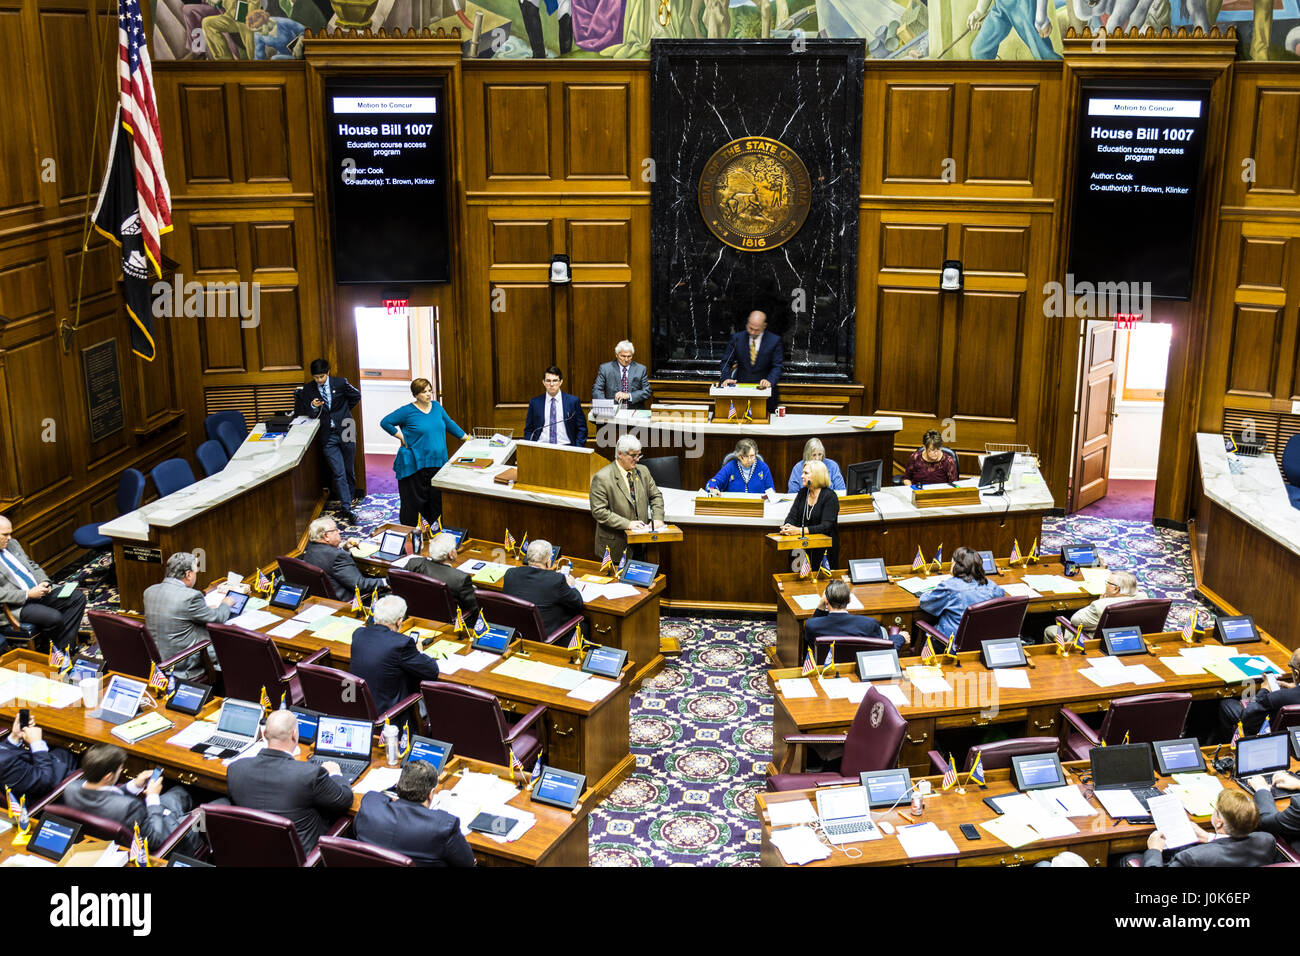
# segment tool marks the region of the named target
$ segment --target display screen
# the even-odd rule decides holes
[[[230,592],[225,596],[232,600],[231,608],[229,616],[235,617],[243,613],[244,608],[248,602],[251,596],[238,592]]]
[[[405,534],[398,532],[384,532],[382,535],[378,553],[386,554],[399,555],[404,553],[407,539]]]
[[[570,808],[576,805],[585,781],[585,776],[562,773],[550,768],[546,768],[533,789],[533,799],[551,803]]]
[[[386,283],[444,282],[449,280],[447,169],[445,127],[447,120],[442,79],[414,76],[399,82],[333,79],[326,82],[324,110],[330,156],[330,185],[336,282],[343,283]]]
[[[218,727],[221,733],[250,738],[255,736],[263,714],[261,705],[227,699],[222,707]]]
[[[896,650],[880,650],[878,651],[860,651],[857,655],[857,661],[859,677],[861,681],[868,681],[901,677],[901,671]]]
[[[174,709],[184,709],[191,712],[195,711],[203,704],[207,691],[205,687],[198,685],[179,683],[170,703]]]
[[[42,855],[58,858],[64,854],[72,840],[76,830],[75,826],[68,825],[58,820],[47,818],[42,823],[38,831],[32,839],[31,849],[42,851]]]
[[[1022,665],[1025,661],[1023,647],[1018,637],[1005,640],[992,640],[983,642],[986,665],[991,668]]]
[[[1237,776],[1242,777],[1263,772],[1288,769],[1289,763],[1288,742],[1289,736],[1286,732],[1259,737],[1239,739],[1237,743],[1236,764]]]
[[[582,670],[610,678],[617,678],[621,671],[627,655],[625,651],[616,648],[598,647],[591,650],[582,664]]]
[[[133,714],[137,708],[140,697],[145,688],[144,682],[133,680],[119,675],[115,675],[111,678],[102,703],[102,710],[116,714]]]
[[[873,558],[869,559],[854,559],[849,562],[850,580],[854,583],[884,582],[887,577],[884,560],[880,558]]]
[[[1115,85],[1098,83],[1083,84],[1078,122],[1073,217],[1067,281],[1060,316],[1107,319],[1117,312],[1145,312],[1149,307],[1139,304],[1143,284],[1148,282],[1151,297],[1186,299],[1191,296],[1196,235],[1196,209],[1207,123],[1209,91],[1207,84]],[[1136,294],[1080,316],[1086,293],[1097,293],[1097,301],[1107,294],[1095,288],[1098,283],[1134,285]]]
[[[1032,755],[1013,758],[1013,765],[1016,769],[1017,778],[1022,790],[1041,788],[1063,784],[1061,767],[1056,757],[1051,755]]]
[[[276,590],[269,603],[274,606],[292,610],[297,608],[305,596],[306,588],[298,585],[282,583]]]
[[[1219,617],[1216,622],[1218,626],[1222,643],[1227,644],[1247,643],[1257,641],[1258,637],[1252,617],[1248,616],[1235,616],[1233,617]]]
[[[1068,561],[1080,566],[1091,566],[1095,564],[1096,560],[1095,550],[1090,546],[1069,546],[1064,549],[1063,560]]]
[[[443,765],[451,749],[451,745],[447,743],[417,736],[412,741],[411,750],[407,758],[407,762],[418,761],[424,761],[430,764],[436,772],[440,772]]]
[[[1180,740],[1160,743],[1156,745],[1159,753],[1161,765],[1164,772],[1171,773],[1202,769],[1203,765],[1197,739],[1182,739]]]
[[[317,734],[315,746],[317,751],[325,751],[357,757],[369,757],[371,750],[371,740],[374,727],[369,721],[359,721],[323,716],[318,721]]]
[[[638,561],[629,561],[621,577],[624,582],[648,588],[653,582],[658,566]]]
[[[868,772],[861,774],[862,783],[867,789],[869,797],[869,806],[874,807],[891,806],[901,802],[911,788],[910,774],[907,770],[899,769],[875,772]]]
[[[474,648],[501,654],[508,647],[513,631],[491,625],[486,633],[475,640],[473,644]]]
[[[300,743],[311,743],[315,741],[317,726],[320,715],[316,713],[309,713],[299,709],[291,708],[297,716],[297,735]]]
[[[1109,653],[1113,655],[1140,653],[1146,649],[1142,639],[1140,628],[1135,626],[1122,628],[1106,629],[1102,633]]]

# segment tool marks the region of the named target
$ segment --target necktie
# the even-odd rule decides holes
[[[321,398],[324,403],[323,414],[327,429],[331,428],[330,413],[330,391],[327,383],[321,387]]]
[[[634,516],[640,517],[637,507],[637,500],[634,479],[634,472],[630,471],[626,473],[631,503]]]
[[[4,560],[6,564],[16,576],[19,581],[29,590],[36,586],[36,582],[29,573],[16,558],[6,550],[0,550],[0,555]]]
[[[621,387],[621,391],[625,393],[629,393],[628,370],[626,366],[622,367]]]
[[[756,362],[759,340],[754,337],[750,337],[750,357],[751,365]]]
[[[549,435],[548,439],[549,443],[558,444],[557,433],[558,418],[557,407],[557,399],[553,396],[550,401],[550,414]]]

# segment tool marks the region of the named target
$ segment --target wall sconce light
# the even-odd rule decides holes
[[[962,291],[964,281],[962,263],[957,260],[945,260],[942,267],[940,285],[941,291]]]
[[[563,254],[554,254],[551,258],[549,277],[550,284],[567,284],[571,282],[570,264],[569,257]]]

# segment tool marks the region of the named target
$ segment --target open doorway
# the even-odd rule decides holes
[[[1094,430],[1106,429],[1107,452],[1104,458],[1095,459],[1087,495],[1080,502],[1078,513],[1102,517],[1151,522],[1159,458],[1160,436],[1165,403],[1165,387],[1172,327],[1171,323],[1139,322],[1130,329],[1114,329],[1109,376],[1112,382],[1104,414],[1095,416]],[[1099,327],[1107,323],[1088,323]],[[1103,367],[1094,364],[1094,372]]]
[[[439,311],[437,307],[415,307],[392,310],[374,307],[356,307],[355,312],[360,382],[367,492],[371,494],[397,494],[397,487],[392,465],[399,447],[397,441],[380,427],[381,420],[394,410],[411,402],[410,384],[416,378],[427,378],[433,383],[435,400],[442,400],[442,383],[439,356]]]

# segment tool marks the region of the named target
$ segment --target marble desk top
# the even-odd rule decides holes
[[[133,542],[149,542],[151,526],[170,528],[191,519],[207,510],[233,498],[249,488],[267,481],[297,467],[310,447],[319,427],[319,421],[309,420],[292,426],[284,438],[272,441],[257,440],[265,430],[264,425],[257,425],[224,468],[217,473],[101,525],[100,533],[108,537]]]
[[[612,416],[589,413],[589,421],[598,426],[612,424],[624,430],[651,429],[708,434],[744,435],[756,437],[808,437],[857,433],[892,432],[902,431],[903,423],[900,417],[844,416],[793,414],[782,417],[773,416],[768,423],[756,424],[720,421],[707,422],[695,421],[653,421],[648,410],[639,411],[624,409]],[[870,429],[863,427],[873,420],[876,424]]]
[[[1222,434],[1197,433],[1197,443],[1203,490],[1208,498],[1295,553],[1300,554],[1300,510],[1292,506],[1281,474],[1275,459],[1271,454],[1252,456],[1229,454],[1225,449]],[[1233,465],[1240,466],[1240,474],[1232,474]]]
[[[1052,496],[1037,469],[1029,469],[1020,476],[1021,487],[1014,489],[1008,487],[1005,498],[982,494],[980,504],[918,509],[911,504],[911,488],[891,485],[874,495],[875,513],[840,515],[839,525],[867,524],[891,521],[1051,509],[1054,504]],[[492,448],[485,439],[465,442],[452,457],[492,457],[496,464],[483,469],[470,469],[447,463],[435,476],[431,484],[444,491],[457,491],[510,500],[522,501],[590,512],[589,500],[521,489],[494,482],[492,478],[506,468],[515,445]],[[785,520],[794,496],[782,493],[776,502],[766,502],[763,517],[698,515],[694,511],[694,501],[703,491],[662,488],[666,521],[679,525],[710,525],[749,526],[773,530]],[[731,497],[761,498],[761,495],[727,495]]]

